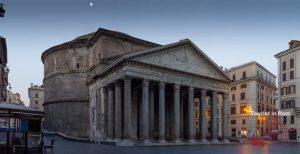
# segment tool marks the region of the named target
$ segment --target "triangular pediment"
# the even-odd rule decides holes
[[[143,53],[139,55],[135,55],[131,60],[133,60],[144,63],[163,67],[190,73],[208,77],[222,80],[229,81],[227,77],[221,69],[210,59],[201,51],[196,47],[195,49],[195,45],[191,43],[188,39],[187,41],[176,44],[172,47],[172,45],[166,48],[162,47],[157,51],[151,51]]]

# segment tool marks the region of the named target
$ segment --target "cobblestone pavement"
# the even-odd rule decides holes
[[[55,137],[54,150],[54,154],[102,154],[100,153],[107,154],[118,154],[116,153],[125,154],[201,154],[260,154],[288,154],[295,153],[300,151],[300,143],[273,143],[269,145],[263,146],[255,146],[247,144],[218,145],[207,145],[185,146],[181,146],[147,147],[126,147],[107,145],[96,144],[67,141],[62,139],[58,137]],[[46,138],[45,144],[49,144],[49,138]]]

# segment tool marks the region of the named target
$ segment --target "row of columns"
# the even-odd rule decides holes
[[[122,112],[122,95],[121,82],[117,81],[114,85],[114,91],[112,87],[108,87],[107,94],[108,98],[107,101],[107,134],[109,139],[116,140],[122,140],[122,130],[124,130],[123,135],[124,133],[123,140],[132,140],[133,136],[132,125],[131,82],[131,78],[127,77],[124,80],[124,111]],[[154,112],[154,92],[151,90],[149,90],[149,80],[143,78],[142,87],[142,104],[141,110],[142,126],[141,137],[145,143],[149,142],[150,130],[153,131],[154,129],[154,117],[152,114],[150,117],[150,113]],[[159,134],[159,138],[160,142],[165,142],[166,135],[166,116],[165,109],[166,105],[165,100],[165,82],[159,82],[159,111],[158,116]],[[180,142],[180,85],[176,84],[173,86],[174,90],[174,121],[173,125],[174,131],[174,136],[175,142]],[[191,142],[195,142],[194,110],[195,112],[194,99],[195,101],[194,91],[194,87],[188,87],[188,137]],[[206,137],[207,124],[205,112],[206,112],[207,96],[207,90],[201,90],[200,125],[201,123],[201,142],[207,142]],[[217,142],[217,96],[217,92],[213,91],[211,104],[212,112],[211,118],[212,126],[211,136],[213,142]],[[223,138],[228,138],[228,132],[227,128],[228,122],[228,105],[227,96],[224,92],[223,97],[222,128]],[[124,114],[124,124],[123,126],[122,119],[122,113]],[[149,93],[151,96],[149,99]]]

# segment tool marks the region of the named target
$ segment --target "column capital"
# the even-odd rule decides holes
[[[222,94],[222,95],[224,99],[228,99],[228,94],[229,93],[225,92],[223,93]]]
[[[203,89],[201,89],[201,96],[206,96],[207,94],[207,90]]]
[[[213,91],[212,90],[212,95],[215,95],[215,97],[218,93],[219,92]]]
[[[107,88],[107,90],[113,90],[114,86],[112,85],[108,85]]]
[[[189,91],[194,91],[195,88],[190,86],[189,88],[188,86]]]
[[[114,82],[114,85],[117,86],[121,86],[121,81],[118,80]]]
[[[147,79],[143,79],[142,83],[144,87],[148,87],[149,85],[149,80]]]
[[[159,83],[159,87],[165,87],[165,82],[161,81]]]
[[[179,90],[180,89],[180,85],[178,84],[174,84],[174,89]]]
[[[126,81],[133,79],[129,76],[125,76],[124,79],[124,81],[128,80]]]

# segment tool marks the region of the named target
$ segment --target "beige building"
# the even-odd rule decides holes
[[[7,102],[12,102],[22,104],[24,103],[21,101],[20,94],[18,92],[14,93],[12,91],[8,90],[7,91]]]
[[[44,110],[43,106],[44,100],[44,89],[43,85],[41,86],[31,84],[31,85],[28,89],[28,95],[30,100],[30,104],[29,107],[32,108],[37,109],[42,111]]]
[[[276,125],[276,117],[266,115],[266,113],[272,114],[276,109],[276,98],[275,94],[276,92],[276,87],[275,82],[277,77],[274,75],[261,65],[253,61],[230,69],[226,71],[228,75],[232,81],[229,90],[229,135],[233,137],[249,136],[260,136],[258,137],[266,136],[275,129]],[[264,113],[264,115],[255,115],[252,113]]]
[[[288,49],[277,54],[275,56],[278,60],[278,80],[279,92],[280,110],[285,112],[289,112],[292,114],[289,116],[282,116],[281,121],[281,125],[282,123],[284,129],[287,129],[287,135],[289,139],[294,140],[300,140],[300,83],[300,73],[299,75],[300,69],[300,41],[293,40],[289,42],[289,49]]]

